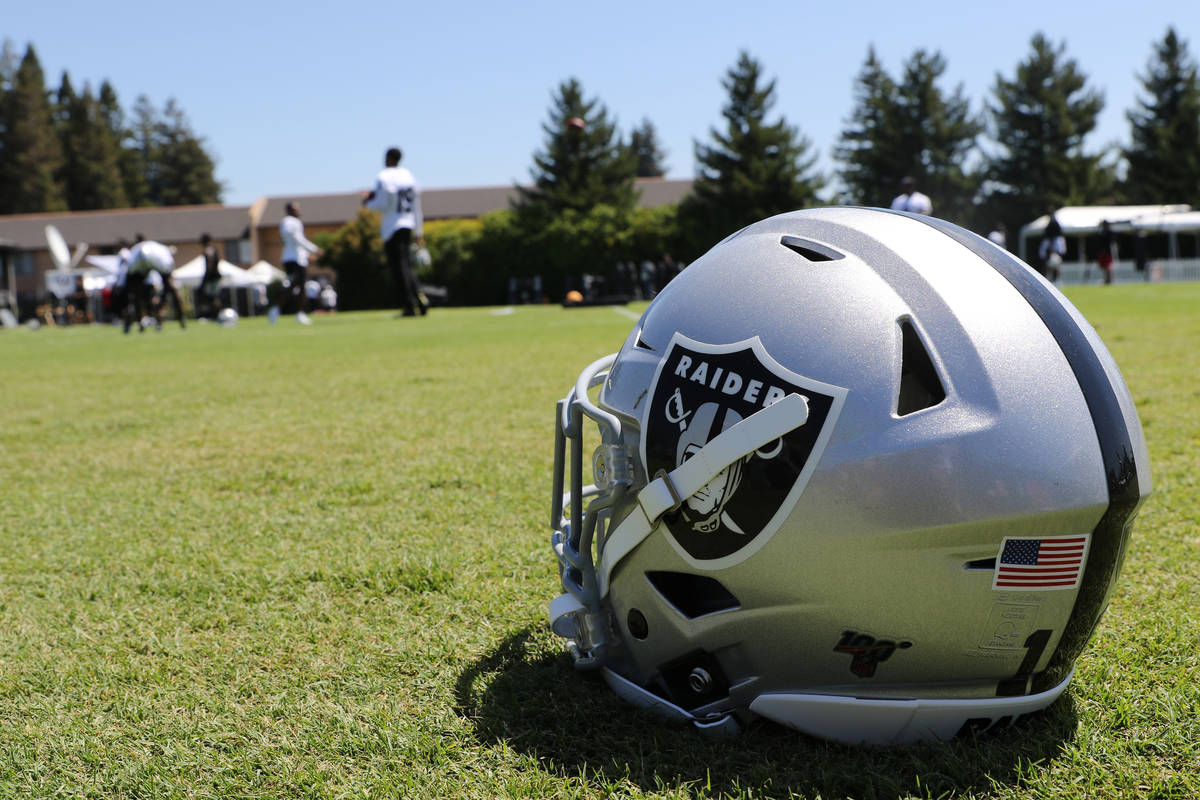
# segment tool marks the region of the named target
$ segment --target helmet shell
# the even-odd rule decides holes
[[[618,644],[608,662],[618,675],[696,713],[745,712],[763,695],[794,694],[940,699],[1020,697],[1064,682],[1101,613],[1122,559],[1130,521],[1151,486],[1145,442],[1129,391],[1100,338],[1065,297],[1023,263],[989,241],[940,220],[874,209],[830,207],[779,215],[741,230],[689,266],[656,297],[631,332],[603,384],[598,405],[620,419],[623,439],[636,456],[633,488],[612,512],[614,526],[634,508],[638,489],[656,472],[653,453],[678,451],[689,436],[704,444],[680,414],[711,417],[733,402],[716,370],[771,376],[809,398],[808,445],[792,447],[766,471],[746,460],[738,475],[721,474],[726,513],[742,494],[749,498],[708,531],[684,530],[685,509],[671,514],[611,571],[605,604]],[[1046,551],[1083,541],[1072,580],[1004,584],[1001,566],[1031,541]],[[668,387],[692,387],[688,408],[668,405]],[[737,519],[757,518],[749,532]],[[704,536],[722,544],[706,551]]]

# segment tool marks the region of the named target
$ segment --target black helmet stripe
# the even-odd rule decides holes
[[[1074,373],[1092,417],[1108,483],[1109,505],[1093,532],[1089,554],[1071,616],[1046,670],[1033,678],[1032,692],[1045,690],[1065,680],[1107,605],[1107,593],[1123,560],[1128,527],[1141,500],[1134,446],[1113,383],[1086,335],[1055,294],[1016,257],[979,236],[944,220],[921,215],[903,214],[937,229],[972,251],[1003,276],[1027,300],[1057,342]]]

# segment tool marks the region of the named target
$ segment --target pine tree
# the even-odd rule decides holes
[[[12,88],[20,60],[14,44],[11,39],[5,38],[0,47],[0,164],[4,163],[4,146],[5,134],[8,126],[6,115],[7,111],[6,98]]]
[[[1087,88],[1087,80],[1074,60],[1064,57],[1065,45],[1054,46],[1040,33],[1031,40],[1031,54],[1018,65],[1012,81],[998,75],[993,91],[994,103],[989,103],[990,135],[998,152],[987,160],[988,206],[1013,231],[1044,213],[1048,207],[1096,203],[1110,199],[1115,177],[1111,166],[1104,162],[1104,153],[1089,153],[1084,150],[1085,137],[1094,130],[1105,101],[1101,92]]]
[[[167,206],[214,203],[220,202],[222,186],[215,176],[214,162],[203,146],[203,141],[195,135],[183,111],[173,98],[168,100],[156,131],[156,164],[153,173],[157,182],[153,189],[158,204]]]
[[[132,120],[127,129],[123,146],[124,151],[122,172],[126,179],[126,193],[132,205],[139,206],[161,206],[161,182],[157,172],[158,160],[158,133],[161,123],[158,111],[145,94],[137,96],[132,112]]]
[[[978,178],[969,174],[965,165],[984,126],[971,112],[961,84],[949,95],[943,94],[937,84],[946,71],[945,59],[939,54],[917,50],[905,65],[903,78],[898,86],[900,144],[909,157],[903,174],[915,178],[918,187],[933,199],[935,215],[965,224],[979,185]]]
[[[146,96],[138,97],[129,128],[114,89],[108,81],[102,83],[97,97],[86,83],[82,95],[74,89],[69,74],[64,72],[57,90],[49,94],[34,49],[31,45],[18,66],[13,64],[14,52],[11,41],[6,39],[0,49],[0,213],[82,210],[130,206],[220,203],[222,186],[215,176],[215,163],[176,101],[170,99],[161,115]]]
[[[1200,207],[1200,87],[1196,62],[1190,58],[1186,41],[1180,39],[1173,27],[1169,28],[1162,42],[1156,45],[1144,76],[1138,76],[1146,95],[1138,98],[1136,109],[1127,113],[1131,131],[1131,145],[1123,152],[1129,165],[1123,193],[1129,201],[1137,203],[1186,203]]]
[[[729,98],[721,113],[727,123],[724,132],[710,129],[712,145],[694,144],[699,171],[690,194],[681,202],[678,215],[685,252],[690,257],[746,225],[772,215],[809,206],[815,202],[824,178],[812,171],[817,154],[810,154],[811,143],[782,117],[771,123],[766,118],[775,102],[775,80],[765,81],[761,64],[744,51],[721,83]]]
[[[900,153],[895,101],[897,90],[895,82],[885,71],[872,46],[868,50],[867,58],[854,83],[854,109],[834,151],[834,159],[842,165],[837,173],[843,188],[843,200],[850,204],[886,207],[895,193],[894,189],[905,174],[903,165],[910,159]]]
[[[145,176],[141,170],[141,155],[132,143],[132,132],[126,128],[125,114],[120,105],[116,91],[106,79],[101,83],[97,98],[98,112],[112,140],[116,143],[118,150],[118,168],[125,201],[129,207],[137,207],[149,204],[148,197],[149,191]]]
[[[97,96],[98,110],[105,125],[118,141],[118,144],[122,142],[125,136],[124,125],[124,113],[120,106],[115,89],[107,79],[101,83]]]
[[[917,50],[905,64],[900,82],[894,81],[883,68],[872,46],[855,85],[856,105],[848,127],[843,130],[834,158],[844,165],[839,173],[848,202],[886,207],[898,192],[902,178],[913,177],[921,191],[932,197],[935,215],[963,223],[970,210],[978,182],[964,167],[983,125],[972,113],[960,85],[948,96],[937,86],[947,67],[941,54]]]
[[[120,149],[109,128],[99,104],[90,87],[85,84],[83,94],[69,96],[61,124],[61,137],[64,156],[63,181],[68,205],[71,210],[87,210],[125,207],[128,205],[120,170]]]
[[[635,173],[637,177],[662,177],[667,171],[664,162],[666,153],[660,146],[656,129],[652,122],[648,119],[643,119],[642,123],[631,132],[629,146],[636,160]]]
[[[553,97],[548,120],[542,125],[545,136],[545,149],[534,154],[533,183],[531,187],[519,187],[516,208],[521,219],[536,225],[551,219],[567,209],[583,213],[599,205],[609,205],[626,214],[636,203],[633,155],[621,142],[614,123],[609,121],[607,109],[596,99],[585,99],[582,86],[577,79],[571,78],[561,84]]]
[[[544,288],[553,296],[562,296],[566,285],[578,280],[581,274],[604,275],[621,259],[630,228],[630,219],[637,197],[634,181],[635,159],[633,152],[624,145],[604,106],[595,98],[587,99],[578,80],[572,78],[560,84],[553,96],[548,121],[544,123],[545,149],[534,154],[533,186],[519,187],[513,215],[514,229],[520,231],[521,252],[519,273],[536,268],[544,280]]]
[[[81,155],[78,151],[78,147],[86,136],[88,132],[78,130],[81,114],[80,101],[73,88],[68,74],[65,70],[62,75],[53,106],[55,126],[62,154],[62,162],[58,177],[62,185],[67,207],[72,210],[79,210],[78,199],[82,191],[82,179],[80,173]]]
[[[76,96],[68,74],[65,70],[61,78],[59,87],[55,94],[54,101],[52,105],[52,115],[61,139],[61,134],[69,117],[71,109],[76,100]]]
[[[30,213],[65,210],[66,206],[59,177],[62,161],[62,154],[55,128],[53,110],[46,89],[44,75],[34,49],[30,44],[13,78],[9,90],[4,93],[0,118],[4,123],[0,146],[0,213]]]

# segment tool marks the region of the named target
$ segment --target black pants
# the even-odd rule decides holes
[[[421,299],[419,288],[412,267],[410,249],[412,238],[412,229],[400,228],[384,244],[386,259],[396,285],[398,304],[403,308],[406,315],[413,315],[419,310],[423,315],[428,309]]]
[[[219,276],[213,278],[207,275],[203,279],[196,292],[197,312],[197,317],[216,318],[220,303]]]
[[[142,328],[142,318],[147,311],[152,312],[161,325],[160,307],[155,307],[153,301],[153,290],[145,281],[145,273],[127,276],[124,292],[124,332],[128,333],[135,319],[140,329]],[[163,274],[163,304],[169,300],[173,303],[181,328],[186,328],[181,300],[169,276]]]
[[[284,267],[289,279],[289,285],[279,300],[278,305],[282,311],[289,310],[294,302],[297,312],[307,312],[307,294],[305,288],[307,277],[307,267],[293,261],[284,262]]]

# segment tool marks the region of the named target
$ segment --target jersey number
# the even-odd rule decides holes
[[[415,194],[414,188],[409,187],[399,190],[393,195],[395,203],[396,212],[400,214],[407,214],[412,213],[414,204]]]

